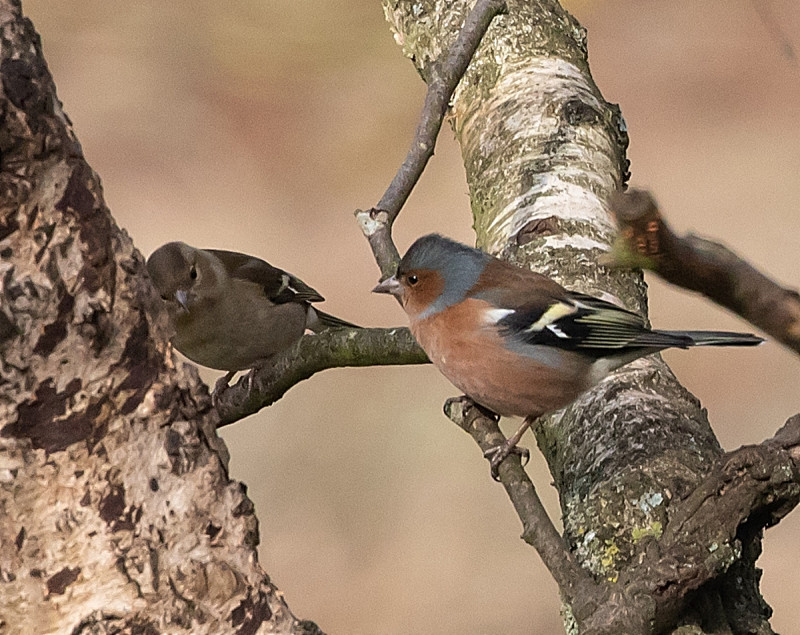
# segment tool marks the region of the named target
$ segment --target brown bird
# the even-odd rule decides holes
[[[319,293],[296,277],[258,258],[237,252],[194,248],[182,242],[170,242],[158,248],[147,260],[147,269],[156,288],[167,306],[171,324],[174,328],[172,342],[176,349],[194,362],[212,368],[229,372],[215,384],[214,397],[225,387],[236,372],[257,367],[295,343],[307,329],[316,332],[329,328],[359,327],[313,307],[312,303],[325,300]]]

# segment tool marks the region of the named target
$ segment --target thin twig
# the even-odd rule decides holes
[[[479,0],[468,16],[455,42],[433,68],[420,119],[413,141],[405,159],[386,191],[376,206],[366,211],[356,209],[356,215],[362,231],[368,239],[383,279],[395,273],[400,257],[391,235],[392,225],[434,153],[435,144],[452,96],[494,17],[506,10],[505,0]]]
[[[800,295],[795,291],[781,287],[722,245],[691,235],[682,238],[674,234],[665,221],[651,195],[641,189],[615,194],[610,203],[620,226],[620,236],[603,264],[621,267],[637,267],[653,271],[667,281],[681,287],[702,293],[718,304],[727,308],[800,354]]]
[[[561,592],[579,620],[593,612],[605,590],[597,584],[588,572],[580,567],[551,520],[522,464],[519,456],[512,454],[498,466],[499,478],[523,524],[523,540],[535,548],[558,585]],[[496,420],[483,412],[467,397],[448,399],[444,407],[445,414],[471,436],[483,451],[493,448],[505,440]]]

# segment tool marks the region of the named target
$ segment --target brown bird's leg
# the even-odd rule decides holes
[[[490,463],[492,478],[497,481],[499,477],[498,471],[500,464],[512,453],[521,455],[523,467],[527,463],[530,457],[530,452],[528,449],[516,446],[523,434],[530,428],[531,424],[535,421],[535,417],[526,417],[518,430],[503,443],[489,449],[484,452],[484,457],[488,459]]]
[[[229,387],[229,383],[236,373],[238,371],[228,371],[225,375],[218,379],[211,394],[212,402],[212,406],[216,407],[219,395]]]
[[[255,376],[259,371],[272,363],[273,357],[257,360],[247,374],[247,396],[249,397],[254,388],[254,384]]]
[[[212,405],[216,406],[219,396],[230,387],[229,383],[234,376],[239,371],[228,371],[224,376],[218,379],[212,392]],[[256,362],[246,375],[247,381],[247,390],[246,395],[249,397],[254,387],[254,380],[256,372],[258,371],[269,363],[269,359],[261,360]]]

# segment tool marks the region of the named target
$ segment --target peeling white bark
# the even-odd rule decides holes
[[[490,218],[482,234],[482,248],[499,255],[526,224],[535,219],[555,218],[588,223],[609,236],[613,233],[613,224],[604,201],[620,184],[615,167],[616,141],[599,126],[565,126],[563,105],[577,100],[599,114],[604,108],[579,68],[573,64],[557,58],[536,58],[529,61],[500,66],[500,77],[488,98],[479,102],[454,102],[455,129],[462,141],[463,154],[476,162],[476,187],[483,183],[503,183],[502,193],[489,209],[481,210]],[[543,162],[549,169],[531,174],[529,167]]]
[[[548,236],[544,239],[543,246],[544,249],[561,249],[567,247],[583,250],[591,250],[596,249],[602,251],[607,251],[610,243],[597,240],[578,234],[576,235],[560,235]]]

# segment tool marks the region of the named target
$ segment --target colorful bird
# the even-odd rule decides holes
[[[411,331],[434,365],[457,387],[477,403],[502,416],[520,416],[525,418],[519,430],[502,444],[486,452],[495,479],[499,465],[512,451],[527,456],[527,450],[515,448],[522,435],[538,417],[566,406],[614,370],[638,358],[670,347],[685,348],[704,345],[743,346],[760,344],[763,339],[754,335],[724,332],[650,330],[641,316],[601,299],[567,290],[551,279],[433,233],[417,239],[402,258],[395,275],[381,282],[373,291],[398,296],[410,320]]]

